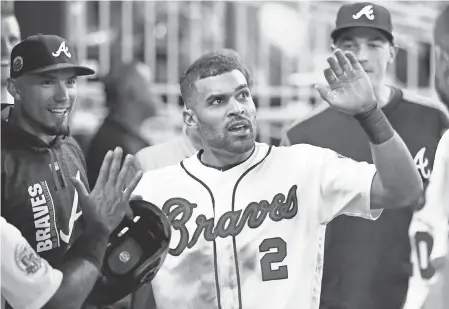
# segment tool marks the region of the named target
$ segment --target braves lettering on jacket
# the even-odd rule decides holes
[[[2,122],[2,216],[10,223],[17,227],[33,248],[53,266],[57,267],[61,262],[65,253],[73,242],[82,233],[81,219],[81,210],[78,204],[78,195],[70,181],[70,177],[75,177],[87,184],[83,155],[76,142],[71,137],[58,137],[49,146],[32,135],[7,122]]]
[[[298,304],[305,308],[318,308],[321,280],[325,229],[326,223],[342,213],[374,220],[380,215],[380,211],[370,211],[370,189],[375,170],[374,166],[339,156],[335,152],[307,145],[279,148],[257,143],[254,151],[248,160],[232,168],[222,171],[203,165],[199,159],[200,153],[185,160],[178,165],[145,173],[134,193],[162,208],[171,222],[173,231],[169,254],[152,285],[158,308],[218,308],[222,309],[239,308],[297,308]],[[175,290],[184,292],[173,294]]]

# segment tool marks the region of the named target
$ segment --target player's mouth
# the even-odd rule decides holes
[[[233,123],[228,127],[228,131],[233,133],[244,134],[249,133],[251,127],[247,121],[237,121]]]
[[[69,109],[68,107],[66,108],[58,108],[48,109],[49,112],[57,116],[62,117],[66,116],[68,113]]]

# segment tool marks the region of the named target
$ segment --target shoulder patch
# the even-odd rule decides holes
[[[408,90],[402,90],[403,94],[403,99],[412,103],[418,104],[427,107],[435,109],[441,112],[445,115],[448,120],[449,118],[449,111],[447,107],[441,102],[439,100],[423,96]]]
[[[15,258],[17,266],[24,272],[28,275],[36,273],[42,266],[42,262],[41,258],[29,244],[25,243],[21,243],[16,246],[15,254]]]

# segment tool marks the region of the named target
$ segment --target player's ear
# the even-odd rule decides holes
[[[193,110],[186,108],[183,111],[183,120],[186,126],[190,128],[197,128],[198,126],[198,122],[197,117]]]
[[[20,91],[16,80],[12,78],[8,78],[7,81],[7,89],[8,91],[14,99],[15,100],[19,100],[21,99],[20,95]]]
[[[398,45],[396,43],[392,42],[389,43],[390,60],[390,64],[394,61],[398,53],[399,49]]]

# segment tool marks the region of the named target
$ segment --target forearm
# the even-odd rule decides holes
[[[388,207],[405,207],[414,205],[420,201],[423,196],[423,184],[415,165],[414,161],[407,147],[399,135],[395,133],[393,137],[387,141],[379,145],[371,144],[371,150],[374,162],[377,172],[374,180],[379,182],[383,190],[384,198],[387,203],[381,202]]]
[[[423,200],[423,184],[421,179],[415,166],[414,161],[407,147],[400,136],[396,133],[381,110],[376,108],[361,115],[357,115],[356,118],[369,137],[373,161],[376,167],[377,172],[373,180],[371,199],[371,208],[393,208],[404,207],[416,204],[418,201]]]
[[[63,280],[60,287],[52,298],[44,307],[46,309],[61,308],[78,309],[82,306],[92,289],[97,279],[105,253],[109,236],[107,232],[98,230],[84,233],[71,247],[61,268],[63,275]]]

